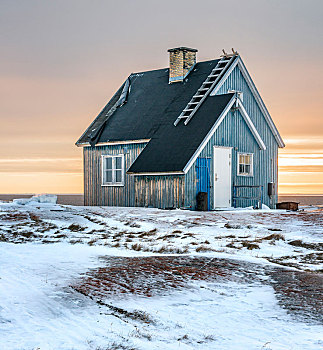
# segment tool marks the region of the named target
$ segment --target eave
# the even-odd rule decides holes
[[[151,140],[149,139],[141,139],[137,140],[132,140],[118,141],[114,141],[100,142],[95,145],[95,147],[100,146],[119,145],[136,144],[143,143],[147,143]],[[75,145],[78,147],[91,147],[90,143],[86,142],[87,143],[81,143]]]
[[[185,172],[183,171],[171,171],[167,172],[145,172],[139,173],[141,172],[135,173],[131,172],[127,172],[128,175],[139,176],[156,176],[173,175],[185,175]]]

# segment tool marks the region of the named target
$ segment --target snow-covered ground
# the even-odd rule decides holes
[[[38,201],[0,203],[0,350],[91,349],[97,350],[120,349],[319,349],[323,347],[322,306],[322,244],[323,214],[321,208],[307,208],[299,212],[260,210],[241,210],[217,212],[198,212],[133,208],[81,207],[55,205]]]

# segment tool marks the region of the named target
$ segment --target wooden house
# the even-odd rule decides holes
[[[202,193],[208,209],[266,205],[274,209],[277,199],[277,169],[278,148],[285,146],[262,99],[253,82],[238,52],[222,55],[220,59],[196,62],[196,50],[184,46],[168,50],[170,55],[170,66],[167,68],[131,74],[76,143],[78,147],[83,147],[84,159],[84,191],[85,205],[113,206],[138,206],[164,208],[188,208],[195,209],[197,205],[197,194]]]

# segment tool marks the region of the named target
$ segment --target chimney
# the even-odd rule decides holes
[[[169,49],[168,51],[170,54],[169,78],[169,83],[182,82],[194,66],[196,63],[196,53],[198,50],[190,48],[184,47],[179,47],[177,48]]]

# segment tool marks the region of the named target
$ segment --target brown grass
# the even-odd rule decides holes
[[[82,243],[84,242],[80,239],[72,239],[68,242],[73,245],[75,244]]]
[[[196,248],[196,252],[206,252],[213,251],[213,249],[203,245],[200,246]]]
[[[281,240],[285,241],[285,237],[281,234],[273,234],[266,236],[260,239],[263,240]]]
[[[8,242],[8,238],[3,234],[0,234],[0,241],[3,242]]]
[[[259,245],[255,244],[256,243],[246,241],[242,241],[241,243],[243,247],[247,248],[248,250],[259,249],[260,249]]]
[[[155,228],[147,232],[140,232],[138,236],[140,238],[142,238],[148,236],[153,236],[157,233],[157,229]]]
[[[230,229],[241,229],[241,225],[237,224],[227,223],[224,225],[225,228]]]
[[[154,256],[150,257],[109,257],[107,260],[107,266],[91,269],[72,287],[83,294],[101,299],[107,296],[116,294],[120,296],[124,294],[135,294],[149,297],[166,293],[167,291],[187,286],[190,280],[213,280],[217,278],[226,276],[231,272],[230,266],[235,264],[216,259],[204,258],[196,258],[181,256]]]
[[[288,244],[293,246],[298,247],[314,250],[322,251],[323,249],[323,243],[308,243],[304,242],[301,240],[292,240],[294,241],[289,241]]]
[[[172,233],[175,234],[182,233],[182,231],[180,230],[173,230]]]
[[[143,248],[144,247],[140,244],[136,243],[131,245],[131,249],[137,251],[141,251]]]
[[[27,220],[31,217],[29,215],[25,213],[15,212],[13,213],[7,213],[3,215],[0,216],[0,219],[3,221],[22,221]]]
[[[71,224],[67,229],[73,232],[78,232],[83,231],[87,228],[81,226],[77,224]]]

